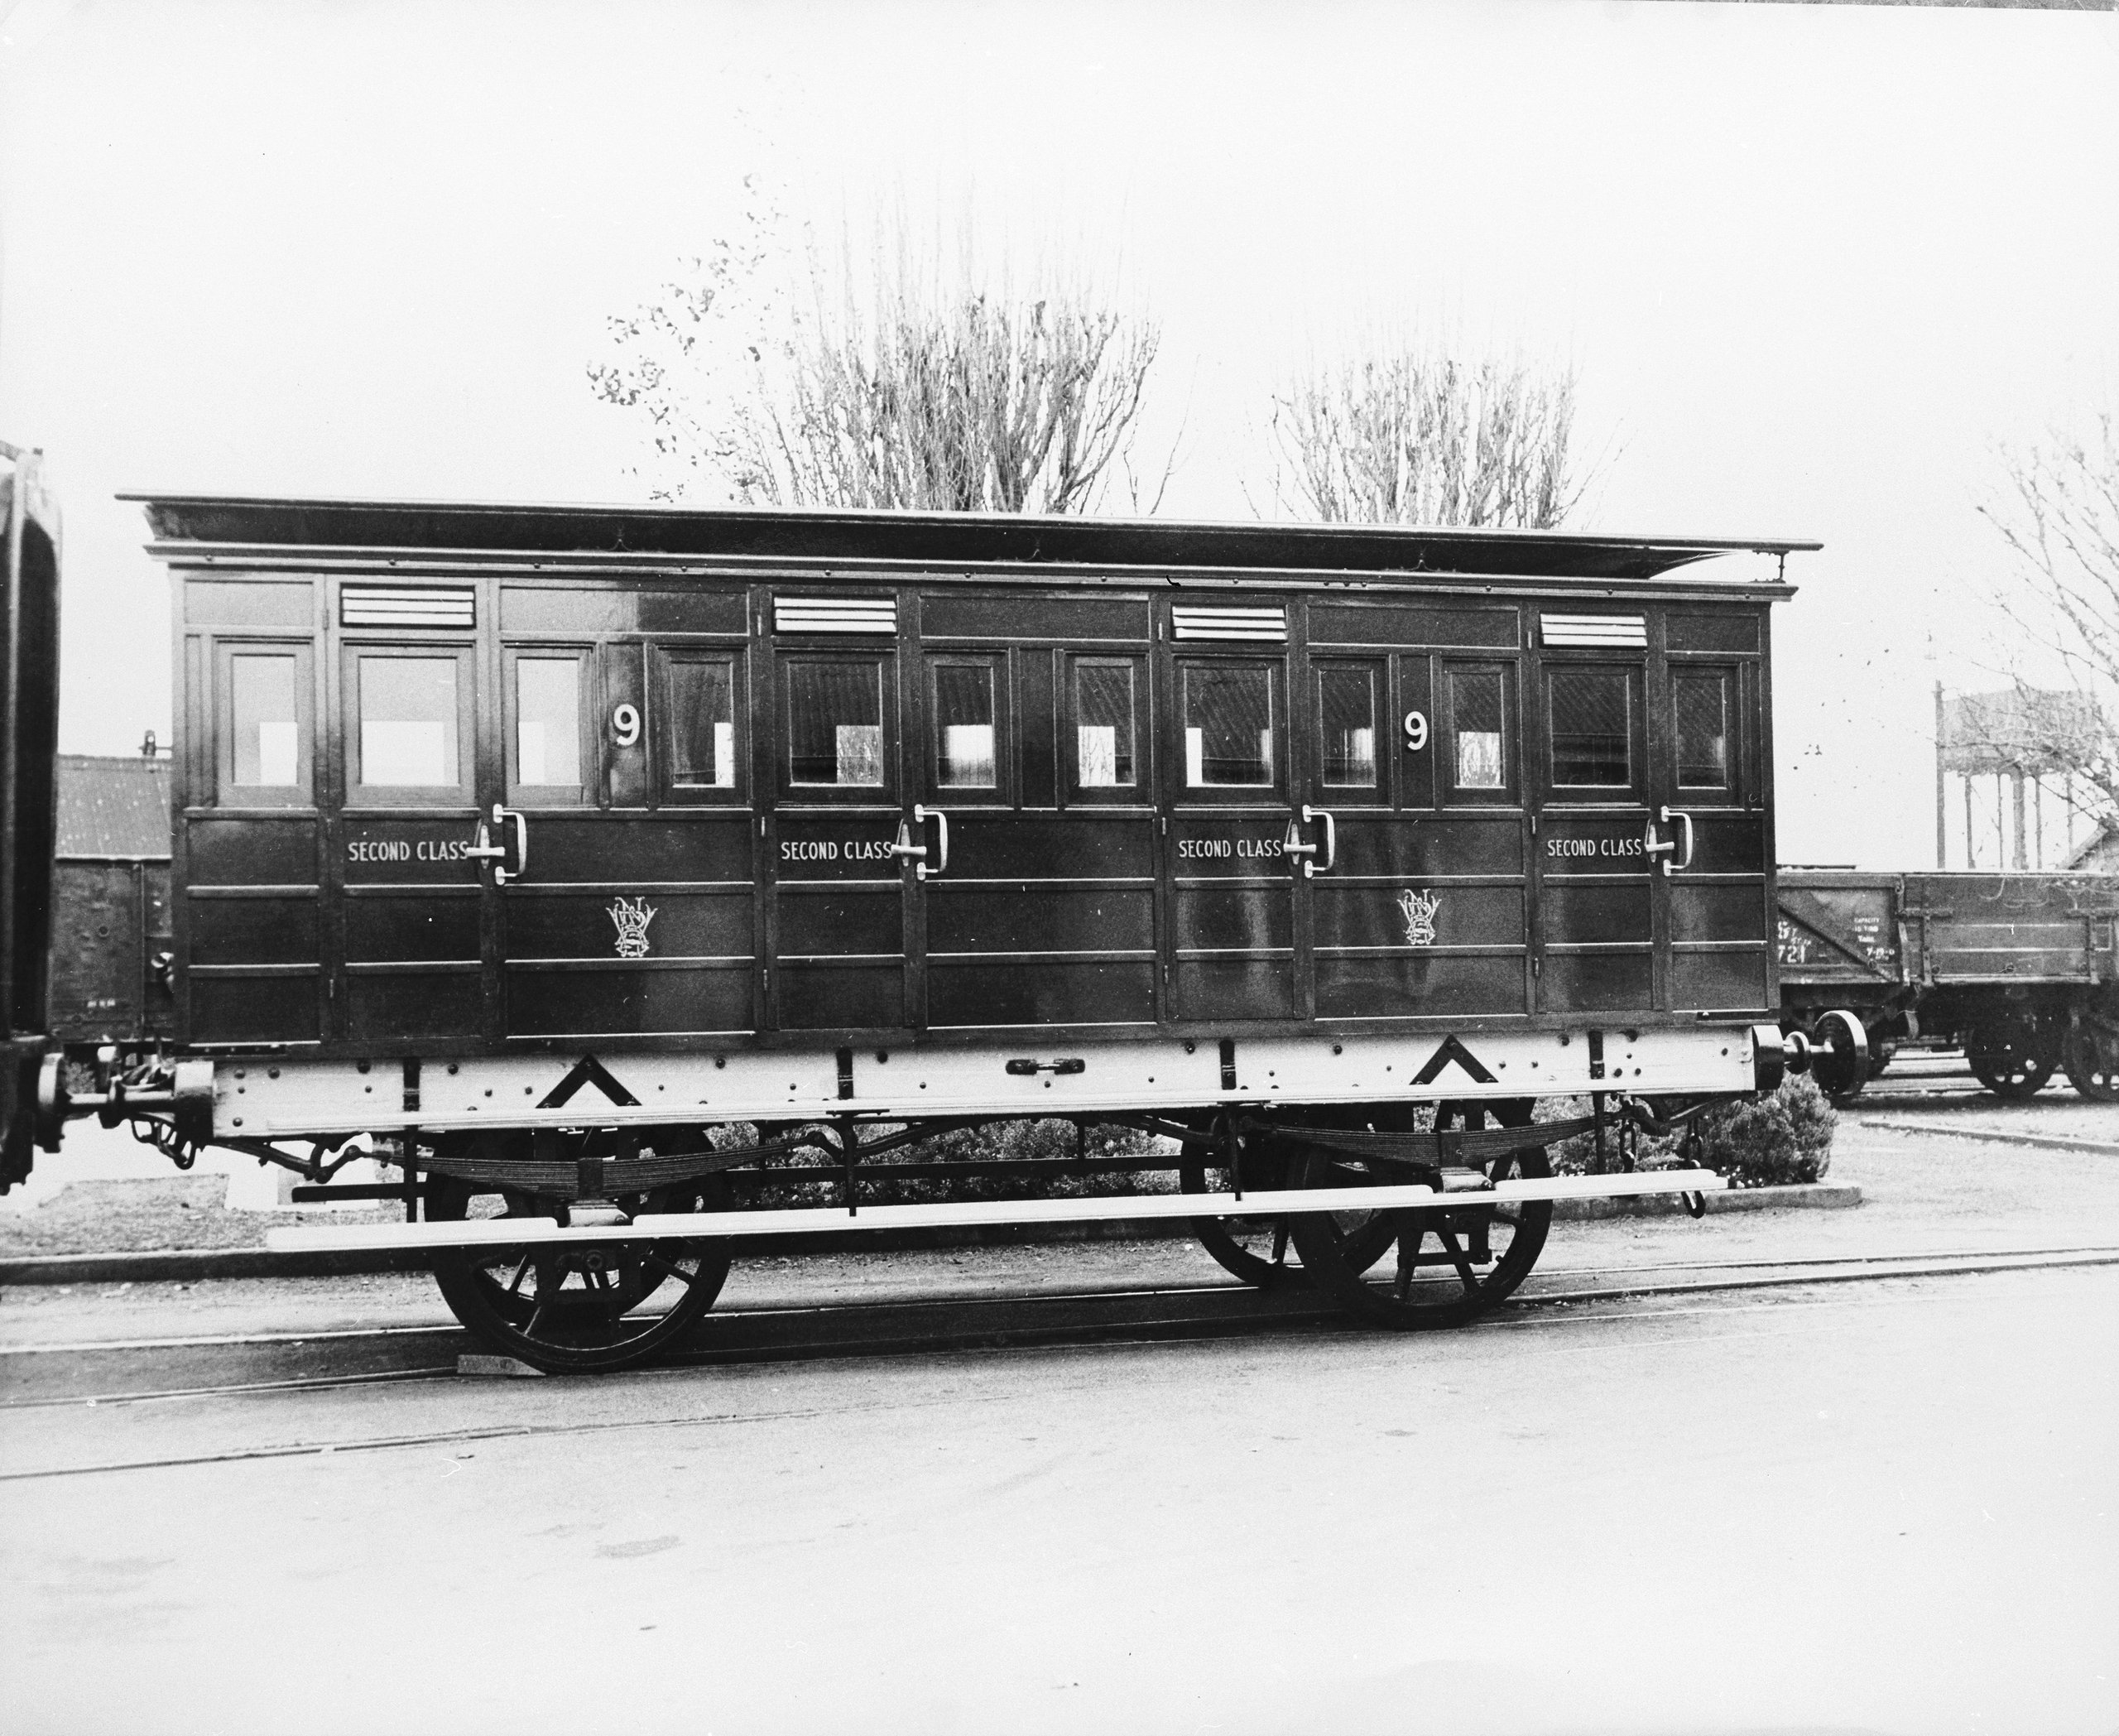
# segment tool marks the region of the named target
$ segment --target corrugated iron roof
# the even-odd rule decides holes
[[[55,852],[57,858],[166,860],[171,857],[171,767],[169,761],[137,756],[118,757],[62,754],[56,757],[58,823]]]

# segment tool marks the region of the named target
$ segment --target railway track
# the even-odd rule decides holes
[[[1348,1330],[1339,1311],[1303,1287],[1264,1293],[1231,1282],[1145,1286],[1076,1287],[997,1296],[930,1298],[734,1310],[709,1318],[687,1347],[665,1359],[664,1370],[1002,1349],[1230,1338],[1286,1331]],[[460,1327],[438,1325],[289,1334],[232,1334],[0,1346],[0,1380],[17,1391],[0,1402],[0,1412],[141,1405],[200,1399],[257,1397],[426,1383],[459,1377],[458,1350],[475,1346]],[[1533,1281],[1485,1329],[1532,1326],[1588,1304],[2118,1264],[2119,1245],[2097,1244],[1780,1260],[1678,1262],[1560,1269]],[[320,1353],[336,1359],[383,1361],[389,1365],[132,1387],[118,1379],[95,1391],[50,1390],[92,1365],[150,1358],[157,1369],[174,1358],[197,1365],[214,1359],[312,1359]],[[0,1474],[0,1482],[49,1473]],[[321,1444],[284,1451],[331,1451]]]

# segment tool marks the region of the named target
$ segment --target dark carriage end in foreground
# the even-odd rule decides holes
[[[744,1238],[790,1229],[1180,1216],[1230,1271],[1256,1284],[1308,1281],[1381,1326],[1454,1324],[1505,1298],[1536,1261],[1559,1198],[1703,1192],[1722,1183],[1702,1168],[1556,1179],[1545,1147],[1572,1134],[1682,1128],[1709,1104],[1771,1089],[1814,1045],[1780,1032],[1775,952],[1769,616],[1793,542],[964,517],[155,498],[147,510],[178,590],[172,1037],[49,1056],[40,1098],[47,1148],[70,1113],[132,1123],[181,1164],[209,1142],[289,1165],[316,1185],[364,1150],[400,1166],[405,1224],[275,1232],[276,1246],[425,1248],[457,1315],[496,1344],[543,1368],[609,1368],[655,1354],[711,1303]],[[1124,1153],[1077,1147],[1066,1199],[878,1204],[877,1183],[978,1176],[992,1161],[878,1161],[937,1132],[1032,1118],[1133,1130]],[[762,1206],[760,1190],[800,1184],[829,1205]],[[1863,1039],[1852,1018],[1819,1033],[1829,1057]],[[1537,1100],[1570,1098],[1588,1113],[1535,1122]]]

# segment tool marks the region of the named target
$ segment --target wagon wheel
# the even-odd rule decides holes
[[[2063,1061],[2068,1078],[2081,1096],[2097,1102],[2119,1102],[2119,1033],[2083,1022],[2069,1032],[2064,1045]]]
[[[2042,1046],[2034,1048],[2006,1037],[1992,1046],[1968,1047],[1968,1060],[1972,1070],[1986,1089],[2006,1100],[2028,1100],[2049,1082],[2057,1059]]]
[[[1383,1214],[1396,1233],[1398,1255],[1394,1278],[1389,1284],[1370,1284],[1345,1254],[1345,1237],[1329,1214],[1305,1214],[1291,1219],[1295,1242],[1317,1286],[1359,1320],[1396,1330],[1462,1325],[1505,1299],[1526,1279],[1542,1250],[1552,1219],[1552,1202],[1539,1200],[1463,1208],[1412,1208]],[[1357,1185],[1386,1178],[1357,1170],[1321,1151],[1313,1150],[1300,1168],[1303,1186]],[[1548,1177],[1551,1171],[1542,1147],[1497,1158],[1486,1166],[1489,1181]],[[1494,1106],[1502,1126],[1528,1126],[1533,1118],[1530,1101],[1521,1099]]]
[[[1199,1217],[1192,1220],[1192,1230],[1204,1248],[1227,1271],[1243,1282],[1261,1289],[1306,1281],[1302,1268],[1288,1265],[1289,1220],[1279,1217]],[[1365,1272],[1390,1248],[1396,1235],[1383,1213],[1335,1214],[1345,1235],[1345,1258]],[[1289,1157],[1276,1142],[1253,1137],[1241,1142],[1238,1161],[1244,1190],[1261,1191],[1288,1186]],[[1184,1142],[1178,1170],[1181,1190],[1194,1194],[1230,1190],[1227,1165],[1216,1161],[1213,1142],[1204,1137]]]
[[[1872,1077],[1871,1051],[1864,1023],[1854,1012],[1834,1009],[1822,1015],[1810,1030],[1809,1038],[1814,1047],[1810,1065],[1814,1080],[1833,1104],[1843,1107],[1854,1100]]]
[[[676,1240],[647,1243],[485,1246],[436,1253],[433,1269],[442,1296],[463,1325],[502,1352],[549,1372],[606,1372],[647,1361],[674,1344],[710,1307],[726,1280],[732,1258],[726,1241]],[[568,1218],[565,1201],[436,1176],[429,1185],[427,1217],[433,1221],[460,1221],[469,1217]],[[683,1213],[720,1205],[718,1177],[710,1183],[687,1182],[617,1202],[629,1212]]]

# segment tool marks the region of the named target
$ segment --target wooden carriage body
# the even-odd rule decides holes
[[[550,1088],[589,1059],[644,1118],[678,1096],[697,1113],[951,1111],[1434,1093],[1420,1067],[1450,1039],[1468,1056],[1443,1084],[1523,1094],[1593,1077],[1696,1089],[1748,1088],[1750,1027],[1775,1016],[1769,604],[1790,594],[1769,563],[1697,561],[1802,546],[1512,533],[837,513],[450,507],[154,497],[147,511],[176,583],[175,939],[178,1041],[219,1060],[219,1131],[555,1118]]]

